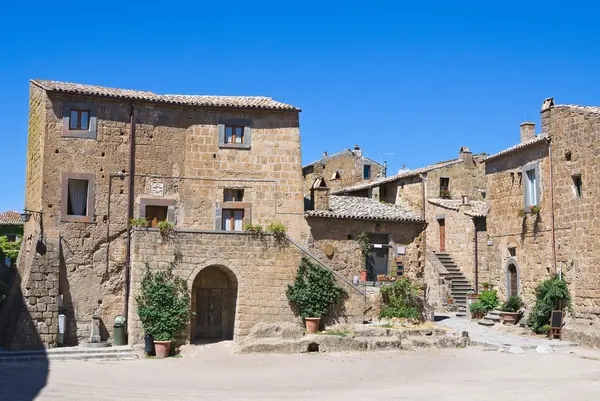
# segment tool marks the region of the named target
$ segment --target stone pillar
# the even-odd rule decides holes
[[[460,149],[459,154],[459,158],[463,160],[468,164],[466,165],[471,165],[473,160],[472,153],[468,147],[463,145]]]
[[[535,123],[531,122],[524,122],[520,125],[520,129],[521,143],[531,140],[535,137]]]

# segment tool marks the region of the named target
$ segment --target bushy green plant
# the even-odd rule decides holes
[[[132,227],[141,228],[145,228],[149,226],[149,223],[147,219],[142,217],[138,218],[133,218],[130,220],[130,224]]]
[[[519,296],[510,296],[508,300],[504,303],[502,304],[501,309],[502,311],[507,312],[511,312],[515,313],[519,311],[523,306],[524,304],[522,300]]]
[[[188,288],[187,281],[173,274],[173,264],[165,271],[152,272],[150,266],[146,263],[146,271],[142,279],[140,293],[136,296],[137,312],[145,332],[153,335],[156,341],[172,341],[178,339],[189,323],[191,314],[190,307],[190,295]]]
[[[320,318],[326,315],[337,303],[338,305],[346,291],[335,283],[332,273],[320,265],[311,261],[307,258],[303,257],[299,265],[296,277],[293,285],[288,285],[286,293],[288,299],[295,313],[303,318],[311,317],[314,318]]]
[[[566,307],[570,310],[571,300],[566,282],[556,275],[552,278],[544,281],[536,287],[536,302],[529,315],[527,323],[532,330],[537,333],[543,333],[543,327],[549,323],[552,310],[557,310],[562,307]]]
[[[21,244],[21,238],[17,241],[9,241],[7,236],[0,236],[0,255],[4,255],[6,257],[10,258],[12,262],[16,261],[18,256]]]
[[[540,332],[540,333],[547,334],[551,331],[551,326],[549,324],[545,324],[545,325],[541,327]]]
[[[286,233],[287,229],[283,223],[276,221],[272,221],[267,227],[267,232],[274,234],[276,236],[282,236]]]
[[[445,199],[449,199],[451,198],[451,194],[449,190],[441,189],[440,190],[440,198]]]
[[[422,308],[422,304],[418,297],[419,286],[411,282],[410,279],[404,277],[397,280],[390,285],[386,285],[381,288],[381,294],[384,305],[380,313],[380,317],[391,318],[391,317],[406,318],[412,318],[425,321]]]
[[[174,231],[174,225],[171,223],[165,220],[158,223],[157,226],[159,229],[161,234],[164,235],[169,235],[173,233]]]
[[[258,224],[254,225],[247,223],[244,227],[244,231],[251,233],[259,234],[262,233],[262,226]]]
[[[481,301],[477,301],[470,304],[469,309],[472,315],[484,315],[487,311],[485,306]]]
[[[485,290],[480,292],[479,300],[485,308],[486,313],[487,312],[492,310],[498,306],[500,302],[499,301],[496,290]]]

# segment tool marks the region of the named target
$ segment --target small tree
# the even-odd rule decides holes
[[[528,317],[528,324],[535,333],[543,333],[545,325],[549,323],[552,310],[561,309],[566,307],[570,310],[571,304],[571,300],[566,282],[560,279],[556,274],[553,278],[545,280],[536,287],[536,301],[534,306]]]
[[[345,293],[344,289],[337,285],[334,281],[332,273],[320,265],[312,262],[308,259],[303,257],[299,265],[296,278],[293,285],[288,285],[286,293],[288,299],[295,313],[303,318],[321,318],[326,315],[335,305],[339,303]]]
[[[166,271],[158,271],[154,273],[150,270],[150,266],[146,264],[147,269],[142,279],[140,294],[136,296],[137,312],[145,332],[153,335],[157,341],[172,341],[178,339],[188,324],[191,316],[190,305],[190,297],[187,282],[183,279],[173,274],[173,264]]]

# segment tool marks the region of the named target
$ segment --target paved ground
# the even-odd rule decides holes
[[[494,346],[500,348],[506,348],[512,346],[521,347],[524,349],[534,349],[539,345],[543,345],[550,346],[554,348],[559,347],[569,347],[575,344],[568,342],[537,337],[530,336],[526,337],[502,331],[495,327],[487,327],[477,324],[477,322],[466,318],[460,318],[453,317],[436,322],[441,326],[469,332],[469,336],[473,342],[489,346]]]
[[[233,355],[222,344],[197,348],[195,353],[183,358],[110,362],[51,362],[46,385],[39,394],[38,400],[259,400],[304,399],[353,400],[398,399],[403,400],[578,400],[597,400],[600,393],[600,362],[599,353],[587,350],[585,355],[576,354],[577,349],[544,354],[533,352],[516,355],[474,347],[463,349],[399,352],[336,354],[272,355]],[[45,369],[44,364],[0,364],[0,400],[30,400],[35,396],[32,386],[38,385]]]

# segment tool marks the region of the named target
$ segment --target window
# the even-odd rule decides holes
[[[363,178],[366,179],[370,179],[371,177],[371,165],[364,165],[363,174]]]
[[[448,177],[440,177],[440,192],[439,196],[444,199],[448,199],[450,198],[449,185],[450,178]]]
[[[61,202],[60,209],[61,221],[86,222],[93,222],[94,218],[94,208],[95,190],[94,186],[95,178],[95,173],[77,173],[63,172],[61,180]]]
[[[526,189],[525,187],[526,195],[526,206],[533,206],[538,205],[538,201],[537,186],[538,183],[535,169],[531,169],[526,171]]]
[[[8,242],[16,242],[18,240],[18,236],[15,234],[5,234],[6,237]]]
[[[68,198],[67,215],[72,216],[86,216],[87,214],[88,191],[89,181],[80,179],[68,179]]]
[[[158,223],[162,221],[167,221],[168,217],[168,206],[146,205],[145,213],[145,217],[148,222],[150,227],[154,228],[158,227]]]
[[[224,192],[224,201],[227,202],[239,202],[243,201],[244,193],[244,189],[225,189]]]
[[[335,171],[332,176],[331,179],[332,180],[336,180],[341,179],[341,175],[339,171]]]
[[[380,196],[383,197],[387,197],[387,187],[383,186],[381,186],[380,193],[381,191]]]
[[[577,198],[581,198],[582,196],[582,182],[581,175],[575,175],[572,177],[573,181],[573,185],[574,193]]]
[[[70,112],[69,126],[69,130],[89,130],[89,110],[71,109]]]
[[[244,126],[225,125],[225,143],[236,144],[244,144]]]
[[[222,229],[225,231],[243,231],[243,226],[244,210],[230,209],[224,209],[222,213]]]

